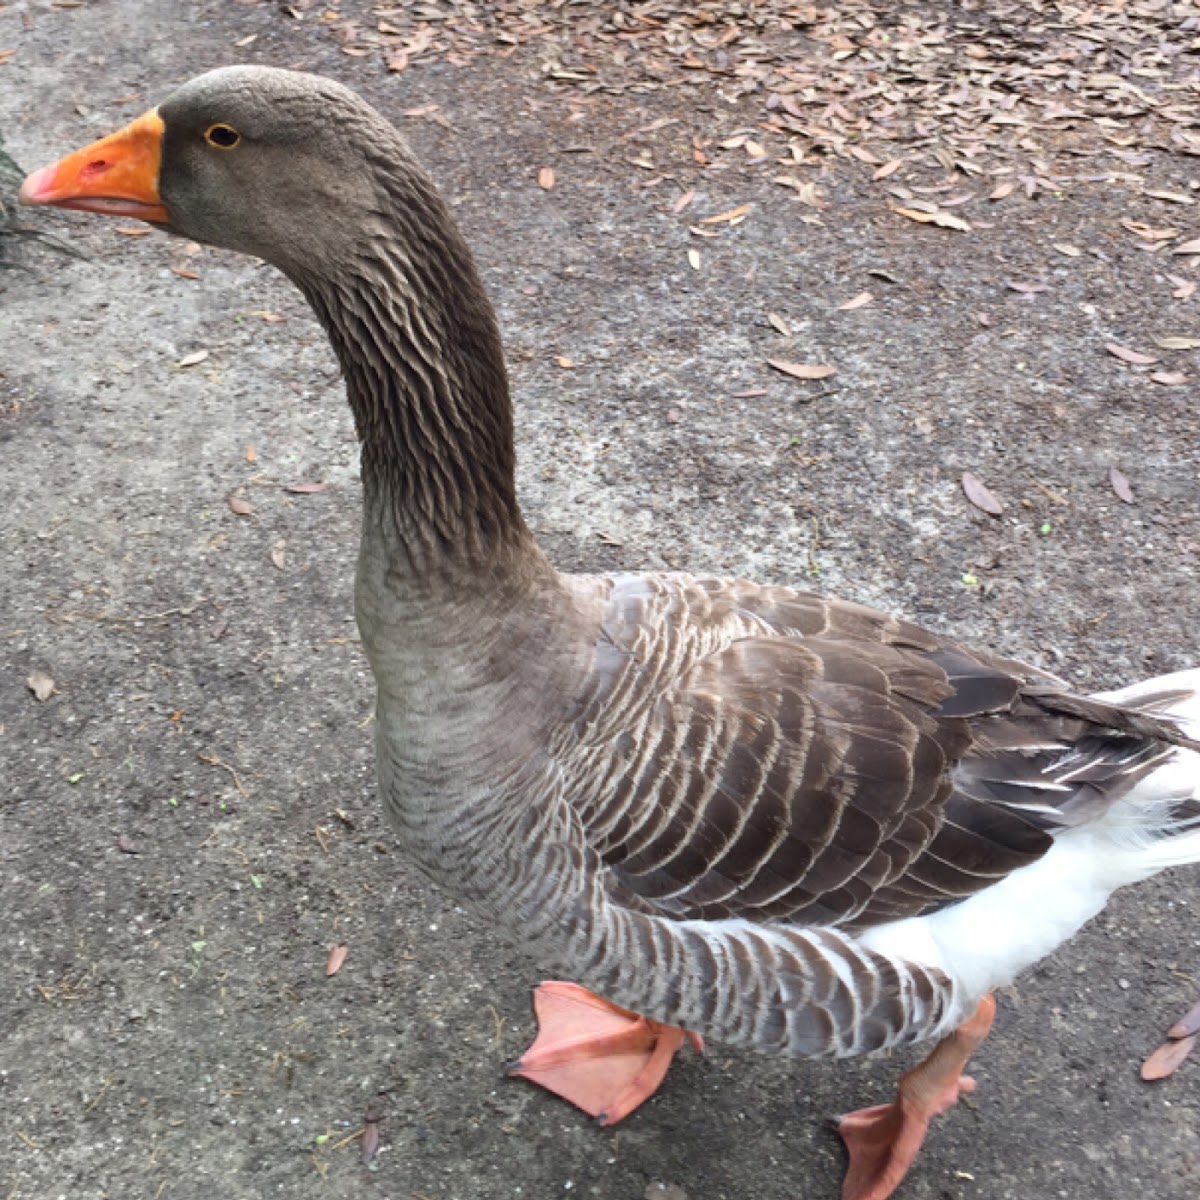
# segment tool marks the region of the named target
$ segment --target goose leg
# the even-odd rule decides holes
[[[901,1182],[918,1153],[932,1118],[952,1107],[962,1095],[975,1089],[975,1081],[962,1073],[968,1059],[984,1040],[995,1017],[995,1001],[989,994],[980,1003],[976,1013],[938,1044],[928,1058],[901,1078],[895,1102],[849,1113],[838,1120],[837,1127],[851,1157],[842,1190],[842,1200],[885,1200]]]
[[[572,1103],[608,1126],[620,1121],[653,1094],[665,1076],[675,1054],[687,1037],[698,1052],[703,1050],[702,1040],[697,1035],[651,1020],[614,1005],[576,984],[547,980],[534,989],[534,1006],[539,1028],[538,1037],[520,1059],[508,1066],[508,1073],[530,1080]]]

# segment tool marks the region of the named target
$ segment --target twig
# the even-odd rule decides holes
[[[249,796],[245,788],[242,784],[239,776],[236,770],[216,757],[200,754],[198,756],[199,760],[208,764],[224,769],[230,773],[239,792],[243,799],[249,800]]]

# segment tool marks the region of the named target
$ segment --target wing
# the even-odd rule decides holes
[[[1153,718],[1069,695],[1036,669],[972,653],[925,631],[866,608],[784,589],[675,576],[617,578],[596,649],[594,678],[573,719],[572,795],[590,841],[606,865],[612,898],[631,907],[676,916],[860,927],[924,912],[977,891],[1046,853],[1056,828],[1076,822],[1118,796],[1170,750],[1171,727]]]

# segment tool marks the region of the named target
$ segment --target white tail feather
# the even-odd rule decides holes
[[[1180,747],[1111,808],[1091,822],[1063,831],[1044,857],[960,903],[926,916],[892,922],[863,932],[860,942],[881,953],[942,969],[958,983],[958,1014],[965,1015],[986,991],[1011,981],[1017,973],[1054,950],[1101,910],[1112,892],[1170,867],[1200,862],[1200,827],[1195,820],[1179,821],[1174,813],[1181,801],[1200,798],[1200,753]],[[1144,697],[1170,690],[1191,693],[1160,714],[1177,720],[1189,736],[1200,740],[1200,673],[1199,669],[1164,676],[1094,698],[1134,706]]]

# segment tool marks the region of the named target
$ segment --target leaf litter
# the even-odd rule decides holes
[[[461,67],[480,57],[511,57],[536,73],[544,89],[586,102],[599,96],[667,90],[715,91],[728,103],[746,96],[757,108],[755,124],[691,149],[695,165],[752,168],[782,151],[809,165],[834,157],[860,163],[878,183],[922,163],[973,177],[1001,177],[986,194],[996,202],[1022,189],[1029,197],[1111,179],[1150,162],[1149,149],[1200,156],[1200,126],[1194,104],[1195,19],[1182,20],[1177,6],[1155,0],[1071,4],[994,0],[985,5],[899,5],[872,0],[823,5],[796,0],[737,0],[717,6],[674,0],[632,0],[610,5],[514,0],[458,0],[454,3],[383,1],[328,7],[323,26],[348,56],[377,59],[391,73],[444,63]],[[1162,202],[1187,206],[1193,197],[1161,189],[1144,192]],[[1089,158],[1110,159],[1108,172],[1096,170]],[[1200,253],[1200,238],[1174,252]]]

